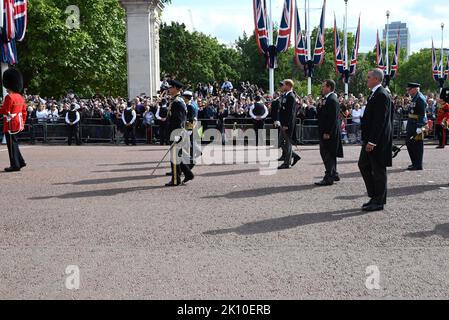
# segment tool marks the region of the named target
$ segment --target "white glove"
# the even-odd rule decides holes
[[[279,128],[280,126],[281,128],[281,123],[279,121],[275,121],[277,122],[274,122],[274,126]]]
[[[419,127],[416,131],[417,134],[419,135],[423,133],[423,130],[420,128]]]
[[[175,136],[174,139],[175,143],[180,143],[182,141],[182,137],[180,136]]]

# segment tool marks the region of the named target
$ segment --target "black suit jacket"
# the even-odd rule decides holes
[[[331,94],[326,100],[324,105],[318,108],[318,120],[320,139],[322,145],[326,150],[332,154],[337,157],[343,158],[343,146],[341,138],[341,131],[340,110],[341,108],[337,98],[336,94]],[[324,140],[323,137],[324,133],[330,135],[330,140]]]
[[[186,127],[187,115],[187,109],[185,104],[182,99],[179,96],[174,98],[172,103],[171,104],[168,117],[169,127],[170,132],[172,132],[178,129],[183,129]]]
[[[278,121],[281,123],[282,127],[288,127],[288,132],[292,137],[296,122],[296,97],[294,93],[290,91],[290,93],[281,97],[281,105],[280,107]]]
[[[373,153],[374,158],[383,166],[390,167],[392,166],[392,144],[393,140],[392,129],[392,106],[390,94],[383,87],[379,87],[368,101],[361,123],[362,133],[362,139],[364,146],[369,143],[376,144]]]

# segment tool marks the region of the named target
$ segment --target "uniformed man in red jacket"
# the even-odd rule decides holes
[[[19,149],[17,134],[24,130],[24,126],[27,116],[27,110],[25,101],[21,93],[23,90],[23,78],[21,72],[13,68],[9,68],[3,75],[3,86],[7,89],[8,95],[5,97],[4,102],[0,109],[0,114],[3,114],[4,124],[3,131],[6,138],[10,161],[10,167],[5,169],[6,172],[16,172],[21,170],[26,164]]]
[[[447,135],[448,130],[447,125],[449,121],[449,87],[442,89],[440,100],[440,107],[438,108],[437,115],[436,128],[439,138],[439,144],[438,149],[444,149],[446,145]]]

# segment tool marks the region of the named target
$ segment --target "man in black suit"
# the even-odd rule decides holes
[[[387,202],[387,167],[392,167],[392,109],[391,98],[389,94],[382,85],[384,74],[382,70],[378,69],[374,69],[368,73],[368,86],[371,92],[361,124],[363,145],[359,161],[359,167],[367,188],[368,194],[371,199],[368,203],[363,206],[363,211],[371,212],[384,210],[384,206]]]
[[[289,79],[282,81],[282,90],[285,94],[280,98],[281,104],[279,112],[278,120],[275,124],[275,126],[280,128],[280,144],[283,153],[282,158],[285,162],[278,169],[280,170],[289,169],[297,164],[301,160],[300,156],[293,152],[294,129],[296,125],[296,97],[293,92],[294,82]]]
[[[317,186],[331,186],[336,182],[340,181],[337,170],[337,158],[343,158],[343,147],[341,138],[340,121],[340,106],[337,95],[334,93],[336,84],[333,80],[327,80],[322,84],[323,104],[318,109],[318,121],[320,140],[320,152],[326,171],[324,179],[320,182],[316,183]]]

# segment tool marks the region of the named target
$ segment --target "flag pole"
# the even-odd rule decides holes
[[[345,0],[345,12],[344,31],[344,40],[345,60],[345,68],[346,72],[349,68],[348,59],[348,37],[347,33],[348,13],[348,0]],[[348,100],[349,98],[349,79],[348,79],[345,74],[345,99]]]
[[[310,0],[306,0],[306,11],[307,19],[306,24],[307,44],[308,60],[309,64],[309,68],[310,68],[310,61],[312,60],[311,49],[311,40],[310,21]],[[312,93],[312,82],[311,73],[309,69],[308,79],[308,95],[310,96]]]
[[[390,12],[391,11],[387,10],[386,15],[387,19],[386,32],[386,72],[386,77],[390,77],[389,57],[389,31],[390,25],[389,27]],[[388,82],[387,80],[387,86],[386,86],[388,89]]]
[[[269,0],[269,7],[270,5],[269,12],[269,31],[269,46],[275,45],[274,44],[274,35],[272,15],[272,0]],[[269,70],[269,92],[270,96],[274,96],[274,70],[275,69],[270,67]]]
[[[444,76],[444,64],[443,66],[444,58],[444,30],[445,24],[443,23],[441,24],[442,34],[441,52],[441,78],[445,77]]]

